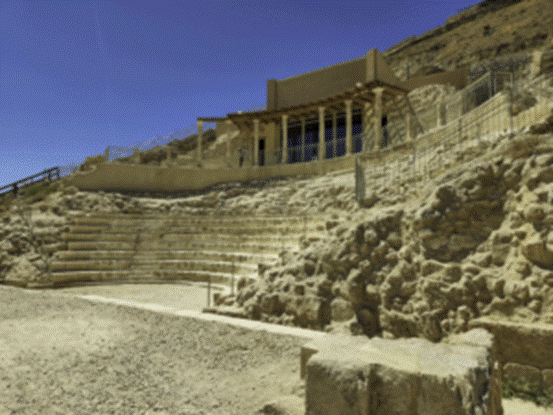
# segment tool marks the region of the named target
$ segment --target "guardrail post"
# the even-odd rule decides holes
[[[207,299],[207,307],[210,308],[211,304],[211,275],[208,275],[208,282]]]
[[[235,283],[235,266],[234,257],[232,260],[232,266],[231,283],[231,295],[234,296],[235,294],[235,287],[234,289]]]

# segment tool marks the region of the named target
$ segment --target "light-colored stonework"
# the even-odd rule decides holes
[[[328,415],[357,414],[362,415],[411,414],[439,415],[448,414],[481,414],[502,415],[500,382],[493,370],[494,361],[492,357],[493,337],[480,328],[451,338],[448,343],[437,344],[421,339],[391,340],[376,338],[370,340],[350,337],[331,337],[311,342],[302,348],[302,367],[306,373],[306,415]],[[314,353],[305,364],[304,355]]]

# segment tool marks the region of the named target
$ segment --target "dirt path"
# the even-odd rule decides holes
[[[214,322],[209,322],[76,298],[66,294],[99,295],[149,304],[153,303],[196,310],[205,305],[205,288],[182,285],[126,285],[86,287],[40,292],[31,292],[11,287],[0,286],[0,414],[145,414],[152,415],[253,414],[267,402],[278,396],[289,395],[304,398],[304,385],[299,379],[299,348],[306,340],[298,337],[248,330]],[[517,400],[504,400],[505,415],[552,415],[553,409],[545,409]]]
[[[55,290],[56,293],[65,294],[90,295],[95,295],[132,301],[140,303],[155,304],[172,307],[200,311],[207,306],[207,289],[205,285],[185,283],[183,282],[172,284],[128,284],[106,285],[94,285],[59,289]],[[221,287],[216,286],[212,286],[212,293],[222,291]]]
[[[227,325],[159,314],[141,310],[61,296],[51,292],[28,292],[14,288],[0,286],[0,414],[241,414],[252,414],[275,396],[304,393],[298,377],[299,348],[305,339],[237,328]]]

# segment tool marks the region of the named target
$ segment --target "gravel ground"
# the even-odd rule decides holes
[[[277,396],[288,395],[304,396],[304,385],[299,379],[299,349],[306,339],[257,331],[251,331],[223,324],[161,314],[115,305],[96,303],[51,292],[30,292],[11,287],[0,286],[0,414],[157,414],[252,414]]]
[[[299,347],[308,340],[292,336],[249,330],[228,325],[81,299],[66,294],[96,294],[108,297],[196,309],[194,298],[206,296],[200,287],[185,291],[185,286],[159,285],[82,287],[53,291],[29,291],[0,285],[0,415],[27,414],[61,415],[102,414],[192,415],[211,414],[253,414],[268,402],[280,396],[304,397],[304,383],[299,380]],[[503,400],[505,415],[553,415],[553,408],[545,408],[517,399]]]

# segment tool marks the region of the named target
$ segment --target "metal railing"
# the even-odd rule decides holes
[[[444,125],[419,137],[413,143],[412,150],[400,151],[387,162],[376,159],[367,159],[362,166],[365,173],[361,179],[360,172],[356,168],[356,196],[361,197],[360,186],[376,188],[399,186],[407,182],[420,184],[454,167],[458,162],[455,157],[467,157],[474,158],[485,153],[490,144],[505,134],[512,134],[514,130],[513,121],[516,117],[511,110],[516,92],[527,91],[532,84],[522,80],[513,83],[511,88],[501,91],[490,89],[496,94],[466,113]],[[530,125],[549,113],[544,108],[545,104],[536,104],[522,111],[522,125]],[[553,90],[539,85],[535,88],[547,101],[553,96]],[[553,101],[547,108],[553,109]],[[539,83],[543,80],[538,80],[533,83]]]
[[[20,189],[24,188],[33,184],[46,181],[51,182],[55,180],[59,180],[62,176],[61,176],[59,167],[52,167],[54,168],[47,169],[39,173],[32,175],[11,183],[0,188],[0,195],[12,192],[16,195]]]

